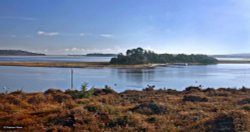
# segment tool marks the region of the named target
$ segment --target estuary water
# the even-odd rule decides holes
[[[148,85],[154,85],[158,88],[170,88],[180,90],[186,89],[184,88],[191,85],[202,85],[204,88],[209,87],[241,87],[243,86],[250,87],[250,64],[219,64],[217,65],[207,65],[171,66],[150,68],[140,69],[128,69],[106,68],[73,68],[74,73],[73,75],[74,89],[80,89],[82,83],[87,82],[90,89],[92,86],[101,88],[107,85],[119,92],[129,89],[135,89],[140,90]],[[70,88],[71,84],[71,68],[57,68],[35,67],[26,67],[4,66],[0,66],[0,92],[10,91],[14,91],[18,89],[21,89],[26,92],[33,92],[44,91],[50,88],[56,88],[64,90]]]
[[[0,62],[108,62],[113,57],[106,57],[84,56],[75,56],[57,55],[50,55],[48,56],[0,56]]]

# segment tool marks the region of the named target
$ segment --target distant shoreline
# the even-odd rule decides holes
[[[250,60],[220,60],[219,59],[218,64],[250,64]]]
[[[147,64],[129,65],[117,65],[111,64],[108,62],[0,62],[0,66],[16,66],[35,67],[48,67],[67,68],[146,68],[162,66],[175,65],[179,65],[183,66],[190,65],[200,65],[202,64],[192,63],[184,63],[158,64]],[[218,64],[250,64],[250,61],[233,61],[229,60],[231,61],[219,61]]]
[[[0,66],[17,66],[34,67],[49,67],[66,68],[146,68],[158,66],[162,65],[164,64],[149,64],[131,65],[113,65],[108,62],[0,62]]]
[[[18,50],[0,50],[0,56],[46,56],[46,54],[39,53],[35,53],[26,51]]]

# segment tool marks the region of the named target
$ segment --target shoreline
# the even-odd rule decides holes
[[[190,65],[201,65],[203,64],[191,63],[179,63],[155,64],[147,64],[129,65],[117,65],[111,64],[108,62],[0,62],[0,66],[15,66],[34,67],[47,67],[66,68],[149,68],[162,66],[175,65],[181,65],[185,66]],[[222,60],[224,61],[220,61],[216,64],[250,64],[250,61],[226,61]]]
[[[250,60],[219,60],[218,64],[250,64]]]
[[[166,65],[168,64],[149,64],[131,65],[113,65],[108,62],[0,62],[0,66],[16,66],[33,67],[48,67],[65,68],[147,68]]]

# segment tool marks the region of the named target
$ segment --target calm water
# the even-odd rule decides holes
[[[86,68],[74,68],[74,87],[78,89],[80,88],[81,83],[86,82],[89,84],[89,87],[93,86],[98,87],[104,87],[104,85],[108,85],[112,87],[116,90],[121,92],[127,89],[141,89],[148,85],[155,85],[159,88],[175,88],[179,90],[183,90],[186,86],[195,85],[203,85],[203,87],[241,87],[243,86],[250,87],[250,64],[220,64],[218,65],[196,66],[179,66],[159,67],[147,69],[118,69],[106,68],[102,69]],[[21,89],[28,92],[43,91],[49,88],[59,88],[64,90],[70,88],[70,68],[50,68],[28,67],[22,67],[0,66],[0,91],[3,92],[3,88],[5,87],[10,91]]]
[[[108,62],[113,57],[96,57],[80,56],[76,56],[56,55],[52,55],[50,56],[0,56],[0,62]]]

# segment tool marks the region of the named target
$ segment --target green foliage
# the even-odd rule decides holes
[[[92,88],[89,90],[87,90],[88,85],[86,82],[82,84],[81,88],[82,92],[81,90],[80,98],[87,98],[91,97],[94,93],[94,88]]]
[[[217,63],[217,60],[214,58],[210,57],[206,55],[196,55],[192,54],[190,55],[180,54],[176,55],[168,54],[157,54],[152,51],[148,50],[145,50],[139,47],[139,48],[128,50],[127,49],[126,55],[120,54],[119,53],[117,57],[111,59],[110,63],[113,64],[126,64],[130,65],[137,64],[159,63],[190,63],[209,64],[213,64]]]
[[[81,98],[87,98],[91,97],[94,93],[94,88],[92,88],[88,90],[87,91],[88,85],[87,83],[83,83],[81,86],[81,91],[75,90],[66,90],[65,93],[71,95],[74,99]]]
[[[105,93],[108,94],[112,93],[116,93],[112,88],[107,85],[106,84],[104,89],[101,90]]]
[[[88,83],[87,84],[86,82],[82,84],[81,87],[82,92],[86,92],[87,91]]]

